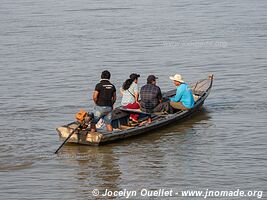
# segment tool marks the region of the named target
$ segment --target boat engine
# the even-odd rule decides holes
[[[82,129],[86,129],[90,124],[93,118],[94,118],[94,114],[92,113],[86,112],[86,111],[82,109],[77,113],[76,113],[75,117],[78,122],[82,125]]]

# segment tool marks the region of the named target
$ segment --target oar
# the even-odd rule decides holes
[[[76,131],[77,130],[84,125],[79,123],[78,127],[73,130],[66,139],[61,145],[55,152],[56,155],[58,152],[65,144],[71,137]]]

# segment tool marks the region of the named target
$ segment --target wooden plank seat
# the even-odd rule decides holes
[[[153,117],[154,116],[162,116],[167,115],[167,113],[161,112],[148,113],[143,111],[140,109],[130,109],[121,107],[120,110],[131,113],[135,113],[139,114],[150,115]]]
[[[125,108],[121,107],[120,110],[128,112],[139,113],[144,113],[144,114],[146,113],[140,110],[142,109],[133,109]]]

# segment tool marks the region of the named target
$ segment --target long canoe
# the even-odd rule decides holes
[[[176,123],[189,116],[193,114],[202,107],[211,90],[213,82],[213,75],[209,75],[206,79],[202,79],[191,85],[190,86],[194,95],[195,100],[195,104],[193,108],[188,110],[183,111],[179,111],[173,114],[155,113],[152,114],[152,123],[142,123],[138,125],[134,126],[129,126],[129,115],[134,112],[135,113],[141,113],[144,119],[147,117],[146,113],[143,113],[139,110],[134,110],[124,109],[121,107],[114,109],[112,115],[112,120],[113,132],[108,132],[104,129],[98,129],[97,132],[92,133],[89,128],[84,130],[80,130],[78,134],[73,134],[71,138],[67,142],[72,143],[87,145],[99,145],[115,141],[142,134],[145,134],[159,128]],[[73,122],[66,125],[60,127],[56,129],[61,140],[65,140],[74,129],[78,126],[78,122]],[[164,93],[165,98],[171,97],[175,95],[176,89]]]

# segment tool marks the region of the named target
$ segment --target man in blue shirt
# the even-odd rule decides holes
[[[170,79],[173,80],[175,86],[177,86],[176,94],[174,97],[170,98],[170,104],[172,108],[182,110],[187,110],[193,108],[194,104],[194,99],[191,88],[185,83],[181,75],[179,74],[174,75],[176,76],[170,76]]]

